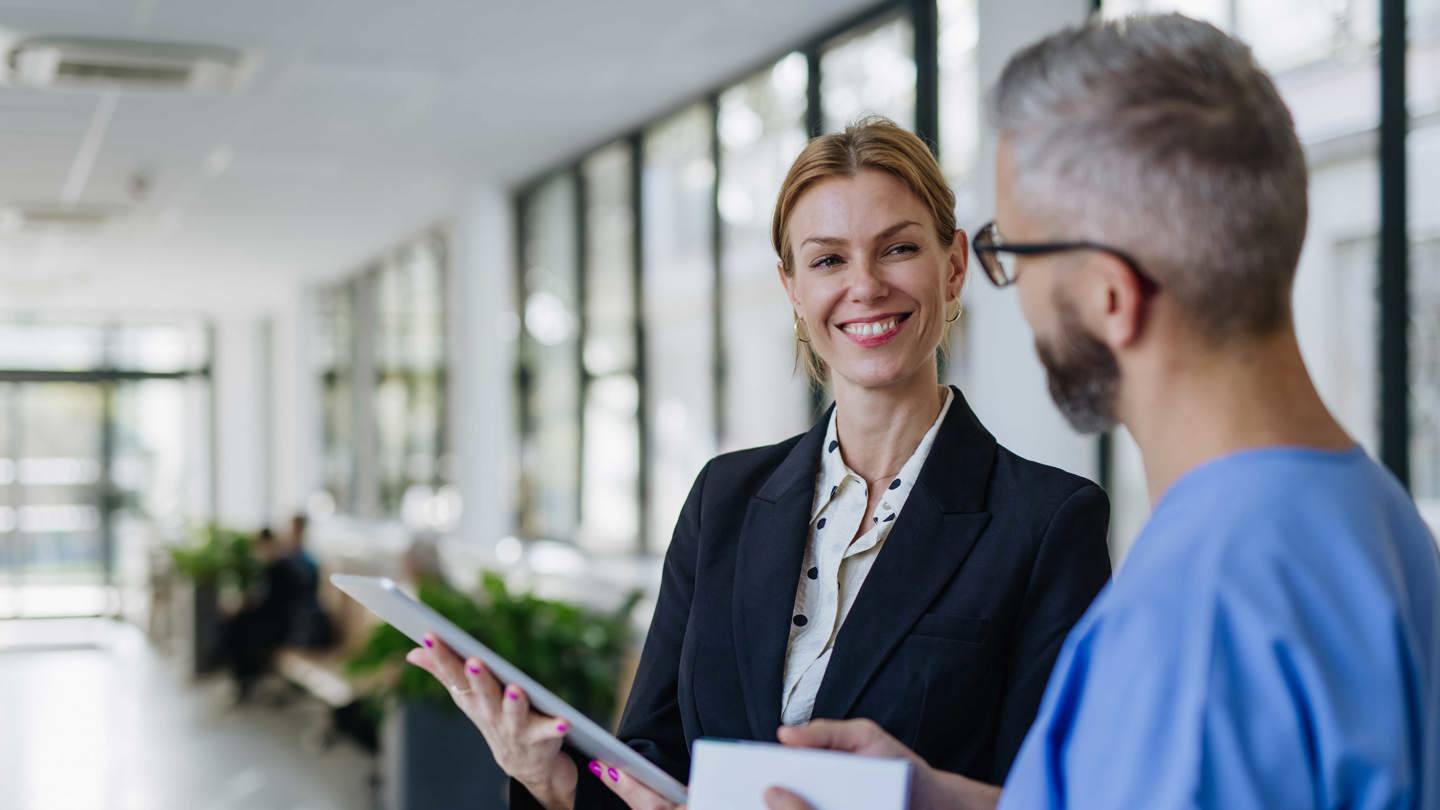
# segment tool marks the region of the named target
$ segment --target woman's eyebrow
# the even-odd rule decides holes
[[[840,237],[826,236],[810,236],[801,242],[801,247],[809,243],[814,243],[821,246],[837,246],[846,244],[849,240]],[[879,241],[890,237],[910,226],[921,224],[913,220],[907,220],[888,227],[875,236],[873,241]]]
[[[913,220],[908,220],[892,225],[881,232],[875,237],[875,241],[886,239],[898,233],[907,227],[921,224]]]

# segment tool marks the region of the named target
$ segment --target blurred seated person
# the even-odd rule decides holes
[[[258,533],[254,546],[254,553],[262,568],[258,583],[247,596],[241,609],[227,621],[221,636],[221,656],[236,685],[236,703],[247,701],[255,684],[268,669],[272,655],[286,640],[290,631],[290,618],[298,583],[288,554],[279,548],[273,532],[267,526]]]
[[[306,648],[323,648],[333,645],[335,635],[332,622],[320,605],[318,596],[320,581],[319,566],[305,548],[305,538],[308,522],[304,513],[297,513],[291,521],[291,550],[286,560],[289,591],[292,600],[290,604],[290,627],[285,639],[289,645]]]

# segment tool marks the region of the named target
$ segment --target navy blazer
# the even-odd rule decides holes
[[[1083,478],[1019,457],[997,444],[957,391],[918,479],[840,631],[814,705],[813,718],[870,718],[937,768],[997,784],[1003,780],[1034,717],[1061,643],[1109,578],[1111,567],[1107,546],[1108,500],[1103,490]],[[682,511],[667,554],[657,606],[617,736],[684,782],[688,776],[691,743],[702,737],[774,741],[781,718],[783,667],[828,416],[806,433],[775,445],[718,456],[701,471]],[[625,807],[587,772],[581,759],[576,808]],[[533,800],[516,786],[514,807],[533,806]]]

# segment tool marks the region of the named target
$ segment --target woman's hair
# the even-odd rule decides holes
[[[948,249],[953,243],[956,228],[955,199],[932,152],[918,136],[884,117],[872,116],[860,119],[840,132],[820,136],[811,140],[792,164],[779,192],[772,223],[772,241],[786,276],[794,274],[794,258],[786,233],[790,217],[798,200],[815,184],[830,178],[852,178],[864,170],[883,170],[898,179],[922,202],[931,214],[940,244]],[[827,368],[808,342],[801,341],[797,334],[796,347],[797,362],[803,365],[811,379],[820,384],[826,382]],[[943,347],[948,330],[947,323],[940,342]]]

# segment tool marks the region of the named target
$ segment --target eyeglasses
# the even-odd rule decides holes
[[[1042,255],[1069,251],[1088,250],[1103,252],[1120,260],[1134,272],[1148,292],[1159,290],[1160,284],[1144,271],[1138,262],[1125,252],[1103,244],[1086,241],[1073,241],[1042,243],[1006,244],[993,221],[983,226],[977,233],[971,245],[982,267],[991,281],[998,287],[1009,286],[1015,282],[1017,257]]]

